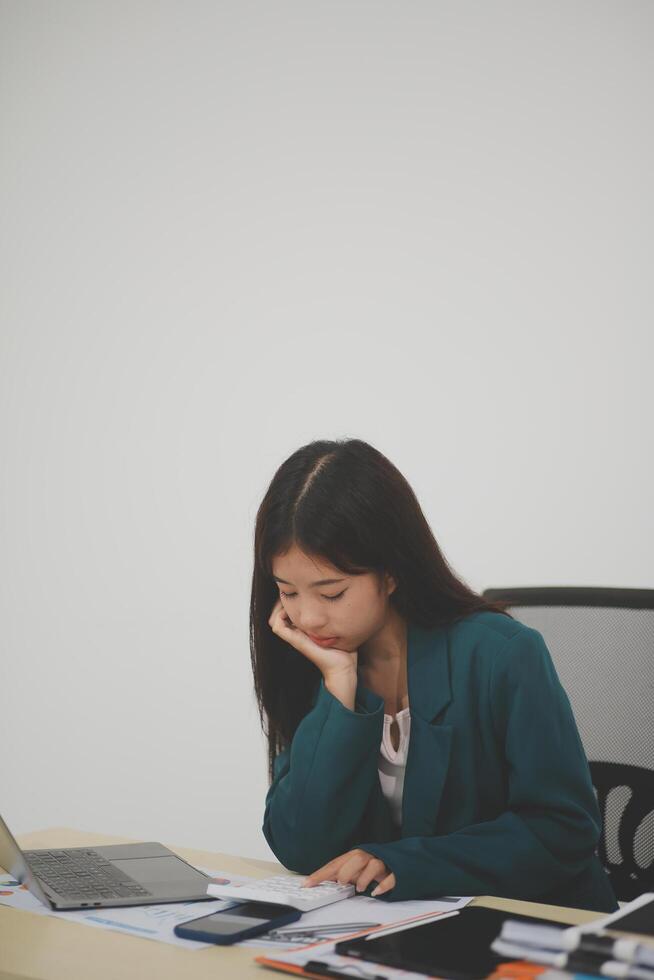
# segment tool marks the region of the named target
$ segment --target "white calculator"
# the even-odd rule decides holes
[[[355,886],[351,884],[342,884],[330,881],[325,881],[308,888],[301,887],[306,877],[294,876],[275,876],[244,883],[233,882],[225,878],[210,883],[207,888],[207,893],[214,897],[236,901],[257,901],[291,906],[303,912],[307,912],[350,897],[355,894]]]

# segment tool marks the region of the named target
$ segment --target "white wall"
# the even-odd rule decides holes
[[[399,2],[112,2],[1,2],[2,278],[0,393],[0,810],[17,833],[58,824],[261,857],[271,856],[260,830],[267,784],[265,750],[252,694],[247,621],[254,514],[273,471],[290,452],[313,438],[357,436],[386,452],[412,483],[448,559],[471,586],[551,584],[652,587],[652,424],[653,3],[590,0]]]

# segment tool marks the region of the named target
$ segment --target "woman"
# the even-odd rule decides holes
[[[294,452],[277,470],[257,513],[250,617],[252,665],[261,720],[269,742],[269,787],[262,830],[274,854],[289,869],[309,876],[306,885],[337,879],[389,901],[455,895],[489,894],[609,912],[619,907],[595,851],[602,823],[574,717],[541,634],[513,619],[500,605],[483,600],[454,575],[443,556],[410,486],[388,459],[362,440],[315,441]]]

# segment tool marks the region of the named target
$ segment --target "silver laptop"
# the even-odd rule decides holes
[[[22,851],[0,815],[0,865],[16,880],[24,884],[45,905],[58,910],[212,900],[207,894],[208,877],[159,843],[138,843],[58,849],[54,848]]]

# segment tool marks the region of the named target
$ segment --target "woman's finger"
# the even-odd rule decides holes
[[[391,890],[396,884],[395,874],[391,873],[386,877],[384,878],[371,894],[371,897],[375,897]]]
[[[362,870],[369,860],[369,855],[356,850],[347,854],[347,858],[341,866],[336,875],[336,880],[342,884],[355,884]]]
[[[281,599],[278,599],[272,609],[271,614],[267,623],[272,627],[275,618],[281,606]]]
[[[356,882],[356,891],[361,892],[365,890],[373,880],[380,882],[388,875],[389,871],[380,859],[372,858],[367,864],[361,872]]]
[[[338,870],[348,857],[349,851],[348,854],[342,855],[335,859],[329,862],[306,877],[302,887],[311,887],[325,880],[336,880],[335,876]]]
[[[283,606],[281,599],[278,599],[274,606],[268,621],[274,632],[277,632],[281,629],[287,629],[294,624],[292,624],[284,607]]]

